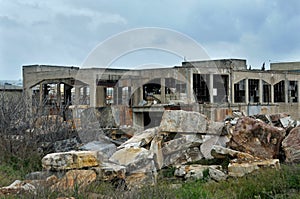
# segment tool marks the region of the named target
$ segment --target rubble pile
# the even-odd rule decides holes
[[[15,192],[27,190],[34,193],[36,184],[47,186],[53,189],[71,189],[75,186],[83,187],[97,180],[113,182],[125,189],[133,187],[156,183],[159,171],[168,168],[174,168],[174,177],[185,180],[204,178],[217,181],[225,180],[229,177],[241,177],[262,167],[280,168],[280,161],[293,162],[300,162],[300,131],[299,122],[294,120],[287,115],[283,114],[270,115],[242,116],[228,118],[223,122],[216,122],[210,121],[203,115],[197,112],[191,112],[179,110],[166,110],[163,115],[160,126],[142,131],[136,131],[132,137],[121,143],[116,143],[110,138],[102,134],[94,137],[94,140],[86,139],[85,144],[74,151],[52,153],[45,156],[42,160],[43,171],[29,174],[24,182],[16,182],[7,187],[0,188],[0,193],[4,194],[11,190]]]

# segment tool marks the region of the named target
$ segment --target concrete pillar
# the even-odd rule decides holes
[[[161,78],[161,84],[160,82],[161,86],[161,102],[162,104],[166,103],[166,99],[165,88],[165,78]]]
[[[39,106],[42,106],[43,104],[43,85],[44,84],[40,83],[39,96]]]
[[[61,87],[59,82],[57,85],[57,106],[60,107],[61,107]]]
[[[96,107],[102,107],[106,106],[106,98],[105,100],[106,96],[105,87],[103,86],[97,86],[96,89]]]
[[[119,103],[118,99],[119,95],[118,97],[118,87],[114,87],[113,90],[113,101],[115,105],[117,105],[119,104],[118,101]]]
[[[263,102],[263,80],[261,79],[259,79],[259,103],[262,104]]]
[[[248,104],[249,102],[249,89],[248,78],[246,78],[245,81],[245,103]]]
[[[213,86],[214,77],[213,74],[210,74],[209,77],[209,89],[210,99],[210,103],[214,103],[213,88],[214,84]]]
[[[271,87],[271,104],[274,104],[274,86],[272,83],[270,87]]]
[[[90,107],[96,107],[96,82],[93,82],[89,84],[90,92],[89,90],[90,100]]]
[[[194,98],[193,83],[193,70],[189,68],[187,68],[186,71],[186,91],[188,102],[188,103],[192,103],[195,102]]]
[[[122,104],[122,93],[123,95],[122,90],[124,88],[120,87],[115,88],[117,89],[117,104],[120,105]]]
[[[288,91],[289,84],[289,82],[286,77],[284,84],[285,94],[285,103],[288,104],[289,94],[289,89]]]
[[[74,98],[75,105],[79,105],[80,103],[80,87],[79,86],[75,86],[75,100]]]
[[[133,106],[138,106],[138,105],[143,99],[143,89],[142,87],[138,87],[134,90],[133,99]]]
[[[298,80],[297,83],[297,101],[300,106],[300,80]]]

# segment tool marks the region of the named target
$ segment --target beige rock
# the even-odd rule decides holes
[[[96,152],[92,151],[72,151],[68,152],[56,153],[47,154],[42,160],[42,165],[44,169],[51,170],[57,170],[55,171],[62,170],[77,169],[91,167],[97,166],[99,165]]]
[[[63,190],[71,190],[77,187],[77,188],[81,189],[85,187],[94,181],[95,181],[97,176],[96,175],[95,171],[91,170],[71,170],[67,172],[64,177],[59,180],[58,182],[51,186],[51,189],[56,190],[56,189]]]
[[[241,177],[254,171],[262,167],[269,167],[278,169],[280,168],[280,164],[278,159],[271,159],[269,160],[263,160],[254,162],[236,163],[229,163],[228,168],[228,172],[229,176],[236,177]]]

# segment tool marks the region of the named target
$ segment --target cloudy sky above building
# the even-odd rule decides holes
[[[218,1],[214,0],[172,0],[143,1],[137,0],[126,1],[78,0],[53,0],[49,1],[31,0],[0,0],[0,79],[22,79],[22,65],[37,64],[70,65],[81,66],[93,49],[107,39],[122,32],[137,28],[150,27],[165,28],[182,34],[190,38],[203,47],[211,59],[232,58],[238,58],[247,59],[247,64],[259,69],[264,61],[268,67],[269,62],[288,61],[300,61],[300,11],[300,1],[296,0],[285,1],[279,0],[245,0],[241,1],[229,0]],[[179,65],[183,58],[169,53],[146,49],[147,50],[128,54],[126,58],[116,61],[117,66],[126,67],[137,65],[147,65],[151,62],[163,65]],[[121,45],[116,43],[115,48]]]

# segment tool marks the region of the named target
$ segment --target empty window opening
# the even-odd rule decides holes
[[[255,103],[259,102],[259,80],[257,79],[249,79],[248,82],[249,98],[249,102],[251,103]]]
[[[201,103],[210,102],[210,96],[208,86],[209,78],[210,80],[209,74],[193,74],[193,87],[194,93],[197,99],[198,103]]]
[[[274,85],[274,102],[285,102],[285,81],[283,80]]]
[[[240,103],[245,102],[245,79],[238,82],[239,83],[234,84],[234,100],[236,103]]]

